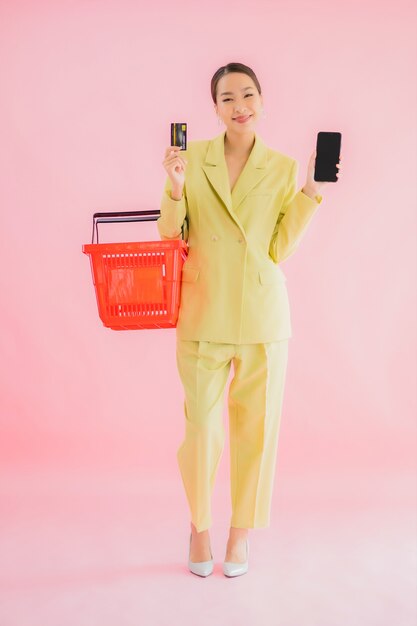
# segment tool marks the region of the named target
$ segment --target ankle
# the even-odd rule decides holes
[[[236,541],[242,539],[246,539],[248,536],[248,529],[244,528],[230,527],[229,532],[229,541]]]

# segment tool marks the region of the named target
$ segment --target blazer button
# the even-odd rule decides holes
[[[214,235],[213,234],[211,238],[213,241],[217,241],[218,240],[218,236]]]
[[[239,243],[242,243],[243,241],[242,237],[241,239],[240,237],[238,240]]]

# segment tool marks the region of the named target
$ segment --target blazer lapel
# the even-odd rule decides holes
[[[244,229],[238,217],[235,212],[235,210],[253,188],[263,179],[267,172],[267,147],[257,133],[255,133],[255,141],[252,150],[242,171],[231,192],[228,172],[224,154],[224,141],[226,131],[209,141],[205,162],[202,166],[206,176],[232,217],[236,222],[244,233]]]

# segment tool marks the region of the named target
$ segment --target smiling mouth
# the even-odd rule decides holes
[[[245,116],[240,116],[235,118],[231,118],[235,121],[242,122],[249,120],[248,119],[253,116],[253,114],[252,114]]]

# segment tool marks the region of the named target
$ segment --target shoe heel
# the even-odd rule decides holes
[[[246,541],[246,561],[243,563],[237,563],[229,561],[223,561],[223,572],[225,576],[229,577],[233,577],[237,576],[242,575],[248,572],[249,543],[247,538]]]
[[[213,556],[211,553],[211,559],[207,561],[197,562],[192,562],[190,559],[190,553],[192,534],[190,534],[189,552],[188,563],[188,567],[191,572],[197,575],[202,577],[206,577],[213,572],[214,564]]]

